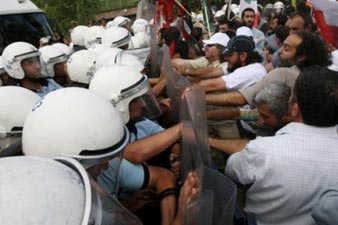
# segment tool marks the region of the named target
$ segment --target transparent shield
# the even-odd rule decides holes
[[[199,180],[203,183],[203,177],[204,169],[203,165],[210,166],[210,160],[207,129],[206,123],[205,98],[203,89],[198,85],[194,85],[186,88],[182,96],[182,103],[180,108],[180,112],[181,120],[183,124],[182,139],[182,151],[181,156],[182,158],[181,177],[185,178],[190,171],[195,171]]]
[[[189,122],[191,123],[198,148],[199,153],[201,157],[203,164],[208,167],[211,165],[211,160],[209,147],[208,140],[208,131],[206,113],[205,93],[203,88],[199,85],[193,85],[186,88],[182,96],[181,113],[181,120],[186,123]]]
[[[110,196],[106,193],[104,191],[95,181],[91,180],[92,194],[92,200],[90,216],[88,224],[93,225],[141,225],[142,223],[137,217],[130,212],[116,199]]]
[[[146,65],[148,68],[148,77],[152,78],[157,77],[159,77],[161,72],[161,67],[163,55],[162,50],[158,44],[158,40],[157,35],[155,32],[155,28],[152,26],[147,26],[147,30],[150,37],[150,58],[147,60]]]
[[[137,10],[136,19],[142,18],[148,20],[146,21],[150,21],[153,18],[155,10],[155,4],[154,4],[147,0],[140,0],[137,6]]]
[[[182,94],[186,87],[190,85],[190,84],[189,80],[185,77],[180,75],[173,70],[169,54],[169,49],[167,46],[163,46],[162,49],[163,51],[162,70],[166,83],[166,92],[169,98],[171,99],[172,103],[172,110],[174,121],[174,122],[178,122],[180,117],[180,107],[182,98]]]
[[[229,225],[233,224],[233,216],[235,205],[236,195],[237,191],[236,186],[231,180],[224,175],[210,168],[204,167],[204,169],[201,193],[186,207],[186,212],[185,225]]]
[[[155,119],[161,116],[163,112],[162,111],[162,110],[153,94],[150,91],[148,92],[142,96],[142,99],[145,103],[145,107],[143,107],[143,110],[142,115],[147,118],[151,120]],[[150,90],[151,90],[150,86],[149,89]]]

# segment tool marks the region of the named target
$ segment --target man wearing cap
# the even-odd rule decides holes
[[[290,35],[285,39],[280,57],[283,65],[293,64],[295,66],[277,68],[273,70],[265,77],[260,81],[249,87],[243,88],[238,91],[229,92],[220,94],[211,94],[206,95],[206,103],[213,105],[234,105],[241,106],[247,104],[253,105],[253,99],[257,92],[272,82],[284,83],[291,87],[292,87],[301,70],[312,65],[328,66],[329,60],[329,55],[324,43],[315,35],[305,31],[300,31]]]
[[[204,80],[199,83],[202,86],[206,88],[206,92],[226,90],[227,91],[237,90],[241,88],[247,87],[255,83],[260,80],[266,75],[266,71],[263,65],[261,64],[262,60],[261,56],[256,52],[254,51],[255,45],[252,39],[244,35],[240,35],[232,38],[228,43],[227,47],[223,52],[225,60],[228,61],[228,66],[227,71],[230,73],[221,77],[212,79]]]
[[[41,48],[45,46],[49,45],[49,39],[46,37],[41,37],[39,41],[39,48]]]
[[[209,68],[221,68],[223,64],[220,64],[220,55],[219,53],[224,50],[227,45],[229,38],[226,34],[222,33],[216,33],[208,40],[203,40],[204,46],[205,56],[194,60],[173,59],[172,62],[173,66],[175,67],[177,71],[183,74],[189,74],[190,70],[192,71],[200,69]]]

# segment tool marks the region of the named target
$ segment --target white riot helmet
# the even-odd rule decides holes
[[[127,45],[128,45],[129,42],[131,38],[131,36],[128,30],[124,28],[120,27],[112,27],[110,28],[105,30],[102,37],[102,44],[111,47],[121,47]]]
[[[89,27],[85,34],[84,38],[84,42],[85,46],[87,49],[94,48],[96,45],[101,44],[102,36],[105,30],[102,26],[92,26],[90,27]]]
[[[276,13],[283,13],[284,7],[284,3],[280,1],[278,1],[274,3],[273,7]]]
[[[28,114],[32,109],[35,103],[36,103],[42,99],[35,93],[25,88],[14,86],[6,86],[0,88],[0,144],[0,152],[14,143],[20,139],[24,122]]]
[[[112,27],[116,27],[115,26],[113,21],[108,21],[105,27],[105,29],[108,29]]]
[[[76,26],[71,32],[71,38],[73,45],[84,46],[85,46],[84,37],[88,29],[88,27],[83,25],[79,25],[81,26]]]
[[[110,48],[106,50],[99,55],[98,55],[95,66],[97,71],[101,68],[106,65],[108,65],[108,61],[111,61],[112,64],[116,64],[116,57],[121,51],[122,53],[122,49],[116,48]]]
[[[101,44],[97,44],[94,48],[88,49],[91,51],[97,54],[98,56],[102,53],[108,49],[111,49],[109,48],[111,47],[107,46]]]
[[[89,90],[94,92],[104,97],[110,101],[119,111],[125,124],[130,120],[129,105],[132,100],[140,97],[144,97],[144,103],[146,103],[145,110],[148,106],[148,115],[144,116],[149,116],[151,112],[153,117],[160,115],[161,111],[156,101],[150,92],[150,88],[147,79],[147,77],[143,75],[138,71],[131,67],[123,65],[115,65],[108,67],[104,67],[97,71],[94,77],[89,86]]]
[[[66,63],[67,59],[68,59],[64,52],[58,48],[57,47],[48,45],[43,47],[39,49],[40,55],[41,68],[41,72],[43,76],[52,77],[55,75],[54,66],[59,63]]]
[[[140,72],[142,72],[144,69],[144,65],[136,56],[129,54],[124,51],[121,51],[117,53],[113,59],[113,57],[106,60],[106,62],[102,65],[105,67],[111,66],[115,64],[119,64],[128,66],[133,68]]]
[[[73,49],[69,46],[63,43],[55,43],[51,45],[61,50],[66,56],[68,59],[73,53]]]
[[[142,18],[138,18],[140,19],[137,19],[133,22],[132,29],[135,35],[136,34],[140,32],[146,32],[146,28],[149,24],[150,23],[146,20]]]
[[[127,49],[134,49],[145,48],[149,47],[150,43],[149,36],[144,32],[138,32],[138,33],[131,37],[131,41],[129,43],[129,48]]]
[[[33,224],[56,225],[66,224],[71,225],[124,225],[141,224],[139,220],[129,212],[115,199],[107,195],[87,174],[84,168],[74,159],[63,157],[58,158],[54,160],[45,158],[37,157],[19,156],[21,157],[8,157],[0,159],[0,168],[2,172],[0,175],[0,197],[1,201],[0,208],[1,211],[0,224],[5,225],[29,225]]]
[[[35,57],[39,57],[39,52],[36,47],[26,42],[14,42],[6,47],[3,52],[2,55],[2,59],[4,67],[9,76],[16,79],[22,79],[26,76],[25,75],[24,71],[21,65],[21,62],[26,59]]]
[[[125,27],[129,25],[131,21],[129,18],[121,16],[118,16],[114,18],[113,21],[113,26],[116,27]]]
[[[95,63],[98,55],[91,51],[87,50],[81,50],[76,52],[68,59],[67,64],[67,71],[71,80],[75,82],[88,85],[94,75],[95,69]]]
[[[22,140],[24,154],[47,157],[66,156],[77,159],[86,168],[99,164],[104,160],[114,157],[121,156],[122,152],[129,140],[129,133],[123,124],[120,116],[117,110],[105,99],[83,88],[70,87],[54,91],[45,96],[28,115],[24,124]]]

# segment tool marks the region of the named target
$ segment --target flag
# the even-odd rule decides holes
[[[336,1],[324,0],[311,0],[310,2],[313,8],[314,15],[318,26],[318,28],[320,28],[321,35],[326,42],[333,45],[336,48],[338,48],[338,2]]]

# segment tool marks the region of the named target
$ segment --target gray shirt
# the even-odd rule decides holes
[[[282,83],[287,85],[292,88],[300,72],[299,68],[297,66],[293,66],[289,68],[283,67],[277,68],[268,73],[263,79],[253,85],[249,86],[250,87],[240,89],[239,91],[244,97],[250,106],[253,106],[253,100],[258,91],[266,87],[268,84],[273,83]]]

